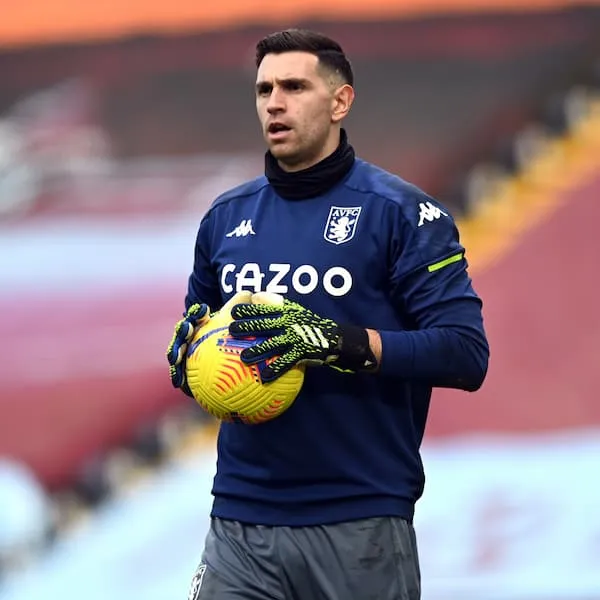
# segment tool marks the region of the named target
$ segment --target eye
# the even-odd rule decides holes
[[[273,87],[267,84],[261,84],[256,87],[256,94],[259,96],[268,96],[271,92]]]
[[[304,89],[304,85],[302,82],[293,80],[285,83],[285,88],[289,91],[299,91],[303,89]]]

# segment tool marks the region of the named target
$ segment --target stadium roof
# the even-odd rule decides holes
[[[196,31],[260,23],[284,26],[309,20],[354,20],[410,17],[431,15],[502,11],[527,12],[600,5],[600,0],[487,0],[405,0],[401,3],[396,0],[330,0],[325,4],[320,0],[291,0],[274,4],[271,0],[222,0],[206,9],[206,3],[195,0],[179,0],[175,3],[166,3],[162,0],[106,0],[101,3],[82,3],[78,0],[24,0],[4,5],[0,27],[0,47],[110,38],[134,34],[164,34]]]

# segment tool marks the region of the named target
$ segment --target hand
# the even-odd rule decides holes
[[[278,378],[297,364],[320,365],[328,365],[341,371],[352,372],[377,366],[375,358],[370,350],[367,329],[351,326],[342,326],[330,319],[321,317],[299,304],[285,299],[279,305],[258,303],[244,303],[233,306],[231,313],[234,320],[230,325],[230,334],[235,337],[261,336],[270,338],[246,349],[241,354],[241,360],[249,365],[276,356],[275,360],[262,370],[262,381],[267,382]]]
[[[175,326],[174,333],[166,353],[167,359],[169,363],[170,376],[173,387],[178,388],[191,397],[193,396],[186,382],[185,369],[185,362],[188,345],[192,339],[197,328],[207,323],[210,318],[210,314],[209,307],[205,304],[193,304],[188,310],[185,315]]]

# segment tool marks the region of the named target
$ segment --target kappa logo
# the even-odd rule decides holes
[[[333,244],[339,245],[348,242],[354,237],[358,221],[361,211],[361,207],[343,207],[331,206],[324,233],[325,240]]]
[[[234,237],[245,237],[249,235],[256,235],[253,229],[251,219],[243,220],[242,219],[241,223],[230,232],[225,235],[229,238]]]
[[[206,571],[206,565],[201,564],[196,571],[192,580],[189,591],[188,596],[188,600],[200,600],[200,594],[203,578]]]
[[[420,208],[418,227],[424,226],[425,221],[432,222],[442,216],[448,216],[448,214],[428,201],[428,202],[419,204],[419,210]]]

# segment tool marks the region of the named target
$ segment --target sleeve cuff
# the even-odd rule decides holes
[[[414,339],[410,336],[408,332],[396,331],[379,331],[382,347],[382,352],[379,371],[382,375],[391,376],[402,378],[408,377],[410,373],[414,372],[413,366],[414,356]]]

